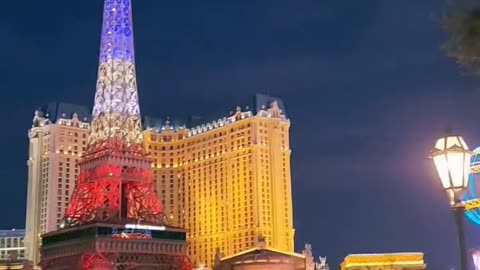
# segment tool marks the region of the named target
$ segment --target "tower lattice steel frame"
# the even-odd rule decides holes
[[[106,0],[104,9],[99,70],[92,117],[91,132],[88,138],[88,143],[86,153],[79,165],[80,173],[78,181],[65,215],[66,227],[85,224],[95,222],[118,222],[126,218],[149,223],[157,224],[162,222],[162,208],[153,188],[151,162],[147,157],[143,144],[143,140],[135,70],[132,19],[132,12],[130,0]]]
[[[163,216],[161,203],[154,190],[151,163],[144,148],[135,70],[131,0],[105,0],[98,77],[90,132],[86,152],[79,163],[80,173],[70,203],[65,211],[64,226],[62,230],[44,235],[42,241],[42,269],[176,269],[187,270],[192,268],[186,254],[185,230],[166,227],[163,223]],[[120,229],[122,234],[115,233]],[[139,234],[144,236],[136,238]]]

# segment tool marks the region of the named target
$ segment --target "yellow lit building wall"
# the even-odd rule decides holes
[[[387,253],[385,254],[352,254],[347,256],[341,264],[341,270],[423,270],[427,267],[424,262],[424,253]]]
[[[249,111],[243,112],[239,110],[232,116],[191,129],[173,128],[167,124],[160,130],[145,130],[145,144],[153,160],[154,176],[157,193],[162,198],[165,211],[171,225],[187,228],[188,232],[189,251],[194,263],[205,263],[212,267],[217,247],[226,257],[255,246],[258,235],[263,235],[269,247],[288,252],[294,252],[294,238],[290,168],[289,128],[290,122],[281,113],[275,102],[270,109],[261,111],[254,115]]]

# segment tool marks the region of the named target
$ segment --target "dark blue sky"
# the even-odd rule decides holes
[[[454,62],[444,57],[439,47],[446,37],[438,23],[444,2],[436,0],[407,1],[307,0],[178,1],[134,0],[137,66],[142,111],[148,115],[169,116],[192,114],[208,114],[246,104],[254,93],[260,92],[283,97],[291,120],[292,178],[297,250],[307,241],[313,244],[315,255],[329,256],[332,269],[349,253],[376,252],[423,251],[431,267],[445,270],[457,264],[457,249],[454,225],[431,163],[427,158],[435,138],[442,134],[444,127],[451,126],[464,135],[472,148],[480,143],[476,106],[480,98],[478,83],[460,76]],[[77,1],[54,0],[46,1],[24,0],[5,3],[0,12],[0,55],[3,63],[0,67],[0,112],[3,116],[3,130],[0,134],[1,163],[0,180],[1,228],[23,227],[27,174],[26,164],[28,144],[27,134],[36,106],[49,101],[65,101],[91,105],[95,89],[102,4],[101,0]],[[467,224],[469,248],[480,247],[480,229]]]

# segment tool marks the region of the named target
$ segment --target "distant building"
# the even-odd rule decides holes
[[[0,230],[0,261],[4,261],[13,259],[17,260],[21,260],[25,259],[25,243],[24,245],[25,230],[19,230],[13,229],[15,230]]]
[[[24,244],[25,230],[0,230],[0,270],[29,270],[33,269],[32,264],[26,260],[25,255],[25,246]]]
[[[254,248],[248,249],[230,256],[222,257],[218,249],[215,257],[214,270],[257,270],[261,269],[278,270],[314,270],[312,269],[308,269],[307,265],[308,257],[303,254],[282,251],[275,249],[266,247],[265,239],[263,237],[259,237],[258,246]]]
[[[39,263],[40,235],[49,232],[57,230],[60,224],[78,176],[78,170],[76,164],[86,146],[86,138],[89,131],[90,110],[86,107],[65,103],[50,103],[38,109],[35,113],[32,126],[28,133],[29,139],[28,178],[25,243],[27,259],[32,261],[35,265]]]
[[[387,253],[385,254],[356,254],[348,255],[341,264],[341,270],[368,270],[372,269],[377,270],[423,270],[426,268],[426,264],[424,262],[424,253]]]
[[[257,246],[229,256],[225,256],[217,249],[215,257],[213,270],[259,270],[263,269],[276,270],[329,270],[326,257],[319,257],[319,262],[315,262],[312,251],[312,246],[309,244],[305,244],[305,248],[301,254],[291,252],[287,252],[267,247],[264,237],[260,236],[258,239]],[[201,266],[195,270],[208,270],[209,268],[204,265]]]

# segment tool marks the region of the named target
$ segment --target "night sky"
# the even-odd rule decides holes
[[[207,115],[249,104],[253,94],[258,92],[282,97],[291,120],[292,178],[297,251],[301,251],[305,242],[311,242],[315,255],[329,256],[331,269],[337,269],[344,256],[351,253],[420,251],[426,253],[426,260],[431,268],[448,270],[457,265],[457,245],[454,223],[431,161],[426,158],[435,140],[448,125],[464,136],[471,148],[480,145],[480,130],[476,107],[480,97],[478,83],[461,75],[453,61],[445,57],[438,47],[447,37],[438,24],[445,2],[437,0],[369,1],[347,0],[293,0],[182,1],[134,0],[134,21],[140,102],[143,113],[155,116]],[[0,204],[2,208],[0,228],[24,228],[28,146],[27,134],[36,108],[49,101],[65,101],[91,106],[95,89],[103,1],[25,0],[4,2],[0,12],[0,55],[3,63],[0,67],[0,112],[3,118],[0,146],[4,154],[0,156]],[[468,248],[480,247],[480,229],[467,223]]]

